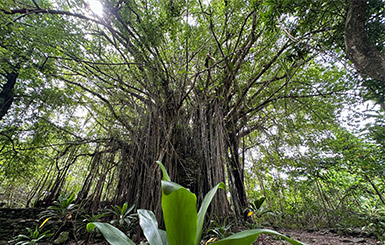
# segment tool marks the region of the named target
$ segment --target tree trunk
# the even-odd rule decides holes
[[[17,78],[19,74],[15,72],[13,72],[6,74],[6,76],[7,82],[3,85],[2,90],[0,93],[0,121],[6,115],[13,102],[14,97],[13,90],[16,83]]]
[[[239,155],[239,138],[234,132],[229,134],[229,140],[228,142],[231,155],[229,159],[229,171],[231,176],[231,180],[233,188],[231,188],[231,194],[233,201],[234,211],[237,216],[242,217],[245,221],[247,218],[247,212],[244,211],[248,204],[244,184],[242,177],[243,173],[242,174],[243,169],[241,167]]]
[[[345,26],[345,44],[347,57],[349,58],[361,75],[365,76],[385,82],[385,55],[381,53],[371,45],[365,26],[366,16],[366,10],[367,0],[348,0],[348,8]]]

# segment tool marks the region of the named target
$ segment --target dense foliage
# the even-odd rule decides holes
[[[383,237],[385,222],[381,214],[384,209],[384,114],[377,107],[358,114],[351,110],[370,98],[383,107],[383,82],[370,77],[353,62],[358,71],[348,61],[345,23],[350,1],[237,0],[160,0],[100,0],[104,13],[97,13],[95,1],[5,0],[0,3],[0,198],[8,206],[47,206],[67,193],[77,205],[95,211],[106,205],[115,205],[117,213],[128,207],[152,210],[161,221],[161,174],[155,162],[161,160],[169,171],[171,178],[195,193],[199,205],[203,202],[205,194],[222,181],[228,191],[217,193],[208,214],[222,219],[230,214],[240,223],[250,219],[247,214],[253,209],[253,225],[276,224],[309,227],[360,227]],[[384,52],[384,1],[370,0],[364,14],[367,20],[366,31],[372,46],[379,52]],[[357,126],[365,118],[372,118],[370,126],[359,131]],[[248,206],[262,197],[266,201],[257,208]],[[347,111],[350,117],[346,123],[341,115]]]

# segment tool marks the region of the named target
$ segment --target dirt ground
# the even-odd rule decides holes
[[[370,238],[357,235],[353,236],[345,235],[339,235],[335,233],[331,232],[327,230],[313,231],[294,230],[286,229],[275,229],[279,232],[294,239],[305,243],[311,245],[365,245],[363,244],[372,245],[385,245],[385,243],[381,242],[374,238]],[[258,240],[253,244],[258,245],[285,245],[289,244],[288,242],[279,240],[275,237],[272,237],[267,235],[263,235],[258,238]],[[108,243],[104,241],[104,242],[93,243],[93,245],[108,245]],[[80,245],[85,243],[68,242],[68,245]],[[39,243],[42,245],[49,245],[49,243]],[[147,242],[143,242],[142,245],[147,245]],[[201,244],[206,244],[203,240]]]
[[[279,232],[299,241],[303,242],[307,244],[322,245],[339,245],[362,244],[375,245],[384,244],[377,240],[377,239],[365,237],[344,235],[339,235],[326,230],[314,231],[314,232],[294,230],[283,229],[278,231]],[[272,237],[264,236],[263,239],[259,238],[256,244],[261,245],[268,245],[289,244],[289,243],[277,240]]]

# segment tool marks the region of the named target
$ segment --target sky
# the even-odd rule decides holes
[[[88,0],[89,5],[92,12],[97,15],[100,16],[102,16],[104,13],[103,9],[103,5],[99,2],[101,1],[95,0]]]

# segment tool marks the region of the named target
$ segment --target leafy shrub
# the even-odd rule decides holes
[[[72,218],[72,213],[76,210],[77,206],[77,205],[73,204],[73,203],[75,199],[75,194],[68,195],[64,193],[58,197],[58,200],[53,202],[53,206],[49,206],[46,211],[42,212],[42,217],[47,218],[47,217],[56,219],[64,221]]]
[[[196,207],[196,196],[187,189],[171,181],[163,165],[158,161],[163,173],[162,188],[162,203],[163,215],[165,223],[166,231],[159,229],[155,216],[152,211],[141,209],[137,210],[139,217],[139,222],[145,236],[151,245],[178,245],[182,244],[187,245],[199,245],[201,240],[202,231],[205,214],[212,199],[219,188],[225,189],[224,183],[219,183],[207,193],[198,213]],[[218,241],[213,242],[212,245],[239,244],[252,244],[258,237],[261,233],[278,235],[292,244],[299,245],[303,244],[274,231],[265,229],[254,229],[240,232]],[[131,245],[135,244],[122,232],[108,223],[92,222],[87,225],[87,230],[91,231],[95,228],[99,229],[107,241],[113,245]]]
[[[381,207],[378,207],[365,203],[361,211],[360,215],[362,219],[366,224],[362,229],[362,230],[374,233],[380,241],[385,241],[385,209]]]

